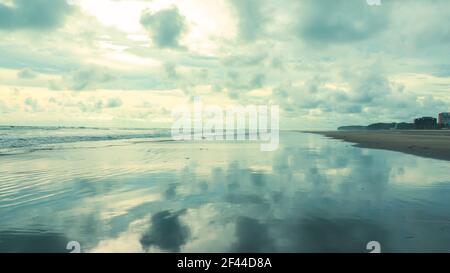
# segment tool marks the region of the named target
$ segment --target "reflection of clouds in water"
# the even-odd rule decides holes
[[[267,160],[255,164],[255,159],[237,156],[228,160],[228,165],[218,164],[214,160],[192,157],[191,161],[163,183],[158,184],[156,188],[164,192],[165,201],[152,209],[156,213],[143,229],[135,230],[134,235],[124,238],[140,252],[144,248],[149,251],[218,252],[228,251],[241,252],[268,252],[272,251],[301,252],[340,252],[345,251],[366,252],[365,245],[368,241],[377,240],[383,244],[383,251],[409,249],[417,249],[416,245],[434,247],[449,242],[439,229],[445,226],[441,223],[433,226],[428,222],[414,222],[419,216],[428,221],[432,221],[445,215],[450,204],[440,202],[441,210],[436,209],[436,204],[416,204],[420,198],[441,200],[445,197],[437,191],[428,195],[423,191],[417,191],[413,194],[393,187],[396,181],[394,174],[404,176],[411,172],[407,167],[418,167],[416,161],[427,162],[421,159],[396,153],[355,148],[333,140],[321,140],[317,137],[303,137],[304,143],[297,145],[300,135],[293,135],[293,140],[285,142],[290,145],[280,149]],[[271,166],[263,169],[251,168],[265,164]],[[421,236],[431,239],[434,243],[426,243]],[[407,204],[397,199],[412,200]],[[186,210],[176,213],[168,211],[167,207],[175,211]],[[210,168],[210,173],[204,173],[204,168]],[[436,216],[430,215],[429,211],[437,212]],[[136,242],[143,245],[136,246]]]
[[[178,154],[184,163],[169,165],[175,166],[173,170],[157,170],[112,178],[91,181],[88,177],[74,178],[71,183],[55,183],[52,187],[57,194],[40,205],[21,210],[19,215],[11,209],[0,215],[0,219],[14,219],[15,226],[26,227],[36,223],[49,223],[68,237],[81,243],[90,252],[158,252],[162,251],[203,252],[266,252],[274,251],[291,252],[365,251],[366,240],[382,241],[383,251],[394,251],[426,249],[449,250],[450,233],[448,172],[444,172],[449,162],[440,162],[396,153],[355,148],[348,144],[313,136],[293,134],[292,139],[282,142],[283,147],[268,157],[255,153],[224,153],[226,146],[211,146],[208,153],[202,152],[199,156],[192,150]],[[41,192],[47,193],[45,186]],[[58,210],[58,217],[53,217]]]
[[[168,200],[173,200],[176,196],[176,189],[178,185],[174,183],[171,183],[167,188],[164,193],[164,197]]]
[[[164,251],[176,252],[180,251],[181,246],[182,246],[186,243],[188,239],[190,234],[189,229],[187,226],[180,222],[179,217],[183,212],[177,212],[164,211],[157,213],[151,217],[151,223],[150,227],[148,231],[144,233],[140,240],[140,242],[144,250],[148,250],[150,247],[155,246],[159,248]]]
[[[22,232],[18,231],[0,231],[0,253],[66,253],[70,252],[66,249],[67,244],[70,240],[63,234],[41,230],[35,230],[31,231]]]
[[[388,159],[371,155],[364,155],[361,151],[356,148],[350,148],[343,145],[332,145],[325,143],[318,149],[311,150],[299,149],[287,149],[281,150],[277,158],[284,158],[280,168],[280,161],[274,161],[274,170],[281,175],[293,178],[286,181],[283,192],[291,195],[291,197],[298,194],[295,191],[301,190],[301,203],[308,199],[316,203],[314,207],[320,206],[323,199],[324,203],[323,209],[330,210],[334,208],[329,206],[329,202],[342,205],[349,204],[348,209],[353,209],[357,210],[362,204],[364,207],[366,202],[379,202],[389,182],[389,175],[391,168]],[[346,159],[341,155],[346,155]],[[276,181],[284,181],[280,179]]]
[[[328,219],[320,218],[299,219],[296,223],[289,224],[287,223],[280,228],[279,240],[281,249],[285,251],[294,252],[367,252],[365,249],[367,242],[375,240],[380,242],[383,246],[384,251],[388,250],[389,241],[388,234],[383,228],[369,220],[363,219],[354,219],[332,218]]]
[[[186,252],[212,252],[223,251],[229,248],[230,240],[234,236],[235,228],[234,222],[230,219],[223,217],[223,211],[218,210],[216,206],[210,204],[194,209],[189,209],[185,211],[176,213],[165,211],[157,213],[148,221],[148,216],[140,220],[135,221],[128,226],[125,230],[116,237],[100,241],[90,252],[130,252],[134,253],[143,252],[181,251]]]
[[[210,188],[211,192],[218,188],[214,183],[222,181],[227,184],[221,195],[226,203],[235,209],[228,209],[229,217],[236,217],[235,243],[231,250],[240,252],[259,251],[273,251],[278,247],[286,251],[332,251],[333,248],[352,251],[364,251],[365,239],[384,238],[385,233],[380,226],[365,219],[357,219],[356,214],[362,217],[378,215],[372,209],[378,209],[389,180],[390,166],[388,160],[365,153],[359,150],[342,146],[325,145],[315,150],[288,148],[279,151],[273,159],[273,173],[254,172],[239,161],[231,162],[226,170],[218,168],[214,169],[211,176],[217,179]],[[297,232],[298,245],[285,243],[293,232]],[[297,229],[286,232],[280,232],[290,226],[293,220]],[[328,217],[313,221],[310,215]],[[341,219],[342,215],[351,215],[349,220]],[[259,220],[251,218],[250,215],[258,215]],[[281,234],[271,239],[269,234]],[[341,247],[332,244],[333,240]],[[328,235],[320,235],[321,231]]]
[[[235,232],[235,223],[233,218],[230,214],[227,209],[215,204],[208,204],[195,209],[188,209],[186,213],[180,217],[184,223],[189,226],[191,234],[190,239],[182,249],[183,252],[223,252],[230,248]]]
[[[225,200],[227,203],[234,204],[255,204],[262,205],[266,203],[266,200],[262,197],[258,195],[254,194],[241,194],[231,193],[226,195]]]
[[[178,252],[181,248],[188,240],[190,236],[190,232],[189,227],[180,220],[180,216],[184,214],[184,211],[175,212],[167,211],[161,211],[151,216],[149,222],[147,217],[133,222],[121,233],[116,237],[100,241],[90,252],[162,252]]]
[[[265,176],[263,173],[260,173],[256,172],[251,174],[251,180],[254,186],[261,187],[265,186],[266,181]]]
[[[134,221],[128,225],[126,229],[115,237],[102,240],[99,241],[96,246],[89,250],[89,252],[98,253],[137,253],[144,252],[141,245],[139,241],[143,232],[149,227],[148,218]]]
[[[217,200],[208,200],[213,203],[224,202],[230,207],[218,216],[210,216],[214,219],[228,217],[235,220],[235,234],[228,234],[230,240],[235,242],[230,249],[237,252],[272,251],[279,248],[285,251],[327,251],[333,249],[332,241],[341,242],[346,241],[347,245],[340,249],[345,250],[354,250],[365,251],[356,242],[364,246],[364,239],[372,237],[382,237],[383,233],[380,227],[363,219],[340,220],[339,216],[357,213],[361,216],[373,215],[373,211],[363,212],[367,206],[377,207],[379,199],[389,181],[390,166],[385,159],[365,154],[358,150],[346,147],[323,145],[325,146],[315,150],[288,148],[279,151],[274,158],[272,173],[254,171],[238,160],[231,162],[226,169],[215,168],[211,171],[210,180],[200,182],[208,185],[204,192],[213,196],[222,196]],[[206,227],[212,224],[207,219],[198,219],[197,224]],[[293,244],[289,238],[293,232],[297,232],[296,240],[299,244]],[[191,185],[189,194],[199,193],[198,188]],[[328,217],[321,220],[313,221],[310,215]],[[291,226],[293,221],[297,229],[286,232],[281,232]],[[321,231],[327,233],[329,237],[319,235]],[[342,155],[351,153],[350,160]],[[254,219],[251,215],[258,215],[258,219]],[[181,175],[185,176],[186,170]],[[203,251],[199,246],[198,251]]]
[[[226,172],[226,184],[229,190],[234,191],[232,190],[236,190],[240,187],[240,183],[242,182],[242,175],[245,170],[241,169],[238,162],[234,161],[230,163]]]
[[[160,251],[207,252],[269,252],[273,251],[294,252],[366,252],[365,246],[368,241],[375,240],[382,242],[383,251],[408,249],[417,249],[417,245],[444,248],[445,239],[440,243],[443,237],[441,229],[444,225],[410,222],[420,216],[428,220],[429,212],[418,210],[415,202],[397,204],[393,197],[411,199],[412,193],[402,196],[392,188],[396,175],[404,175],[411,171],[403,168],[404,155],[395,153],[387,158],[385,152],[370,151],[337,144],[333,141],[327,141],[311,147],[286,147],[273,154],[271,168],[253,169],[247,161],[237,158],[224,166],[215,166],[214,162],[191,162],[170,179],[160,183],[156,188],[162,191],[166,204],[152,208],[157,211],[149,221],[143,220],[140,228],[130,228],[114,240],[100,244],[107,251],[121,248],[126,250],[156,252]],[[199,173],[197,169],[199,165],[210,166],[210,174]],[[429,193],[428,199],[445,198],[437,192]],[[431,203],[429,210],[444,215],[447,209],[437,210]],[[166,205],[175,210],[186,209],[181,212],[161,211]],[[412,167],[418,158],[408,157],[406,161]],[[416,201],[423,197],[424,191],[417,191]],[[427,243],[419,234],[425,234],[433,243]]]
[[[235,242],[231,249],[232,252],[244,253],[253,252],[269,252],[274,251],[272,239],[270,239],[267,225],[260,223],[258,220],[247,217],[238,217],[236,220],[236,235]]]

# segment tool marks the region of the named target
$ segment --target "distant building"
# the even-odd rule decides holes
[[[450,128],[450,114],[449,112],[445,112],[443,113],[439,113],[438,119],[438,123],[440,127],[446,128]]]
[[[437,127],[437,119],[432,117],[421,117],[423,118],[418,118],[414,120],[414,124],[416,129],[436,129]]]

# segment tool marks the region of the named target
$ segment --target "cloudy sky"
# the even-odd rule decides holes
[[[427,115],[436,116],[439,111],[450,111],[450,0],[381,0],[381,6],[369,6],[365,0],[177,0],[0,0],[0,125],[31,125],[153,127],[171,126],[171,111],[175,106],[189,102],[195,96],[200,96],[203,103],[223,105],[278,104],[281,110],[281,127],[285,129],[331,129],[343,124],[366,124],[379,121],[408,121],[417,116]]]

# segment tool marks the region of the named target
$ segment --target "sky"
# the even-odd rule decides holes
[[[450,109],[450,0],[381,0],[381,5],[370,5],[363,0],[123,0],[0,0],[0,125],[92,126],[99,127],[170,127],[173,121],[171,113],[175,107],[188,103],[199,97],[203,103],[225,107],[231,105],[279,105],[281,129],[334,129],[341,125],[365,125],[376,122],[410,122],[417,116],[434,116]]]

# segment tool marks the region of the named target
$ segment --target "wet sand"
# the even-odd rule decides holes
[[[389,150],[402,152],[418,156],[444,160],[450,160],[450,130],[406,130],[402,131],[392,130],[388,130],[384,131],[322,131],[308,132],[311,133],[317,133],[331,138],[338,139],[353,143],[358,147]]]
[[[367,241],[379,240],[383,252],[414,253],[432,252],[447,253],[450,249],[450,203],[450,178],[447,161],[433,160],[380,150],[368,150],[364,152],[341,141],[332,141],[322,136],[281,131],[280,136],[280,148],[274,152],[261,152],[259,142],[222,142],[196,141],[142,142],[143,138],[105,141],[58,143],[51,146],[52,150],[38,150],[0,157],[0,252],[70,252],[66,248],[68,242],[74,240],[81,244],[81,252],[108,253],[173,252],[194,253],[367,253]],[[76,129],[70,136],[86,135],[85,129]],[[27,135],[43,135],[32,129]],[[47,135],[52,136],[57,132],[49,130]],[[67,129],[61,129],[60,134],[67,134]]]

